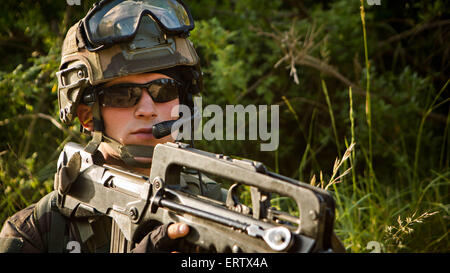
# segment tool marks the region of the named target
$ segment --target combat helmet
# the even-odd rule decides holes
[[[129,165],[142,167],[140,162],[134,161],[134,157],[151,157],[153,146],[123,145],[105,135],[100,110],[99,102],[94,93],[86,91],[113,79],[128,75],[152,72],[162,73],[175,79],[183,84],[184,90],[180,96],[180,103],[193,108],[192,95],[202,92],[202,77],[199,58],[192,43],[189,39],[189,33],[194,27],[192,16],[186,5],[180,0],[102,0],[93,5],[86,16],[69,29],[63,42],[60,68],[56,74],[58,79],[58,92],[59,118],[66,124],[71,124],[76,116],[76,111],[79,104],[88,102],[92,107],[94,127],[92,134],[93,138],[84,150],[94,154],[101,142],[105,142],[115,149],[123,161]]]

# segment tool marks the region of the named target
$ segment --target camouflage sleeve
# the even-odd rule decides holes
[[[44,248],[42,238],[38,228],[34,213],[33,214],[34,205],[32,205],[18,212],[6,220],[0,233],[0,253],[10,252],[27,253],[33,253],[44,252]]]

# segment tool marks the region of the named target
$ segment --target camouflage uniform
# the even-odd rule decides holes
[[[118,7],[122,5],[121,9],[109,12],[117,18],[108,17],[113,21],[140,15],[140,22],[136,27],[136,31],[129,40],[123,40],[101,49],[93,49],[93,45],[85,30],[90,11],[100,7],[108,8],[110,1],[97,2],[85,17],[69,29],[63,43],[60,70],[56,73],[58,80],[58,99],[60,120],[68,125],[75,120],[77,107],[82,100],[83,92],[88,89],[123,76],[150,72],[165,74],[189,87],[179,94],[180,103],[190,105],[193,95],[200,93],[202,88],[202,74],[200,70],[199,59],[192,43],[187,37],[193,26],[192,18],[186,7],[177,0],[155,1],[130,1],[116,2]],[[57,207],[55,199],[58,192],[54,191],[36,203],[10,217],[5,223],[0,234],[0,252],[67,252],[67,243],[71,241],[81,242],[81,252],[108,252],[110,247],[111,227],[111,220],[107,217],[80,219],[69,218]],[[126,165],[138,164],[132,158],[151,155],[153,147],[143,145],[136,147],[123,145],[104,135],[103,121],[99,111],[99,102],[95,99],[92,103],[94,129],[92,133],[93,139],[84,150],[94,155],[100,142],[105,142],[115,149]],[[151,232],[135,250],[142,252],[149,251],[162,247],[167,230],[167,224]],[[187,22],[189,26],[182,26],[184,33],[165,33],[161,23],[166,21],[161,16],[176,16],[181,15],[190,17],[181,18],[181,22]],[[175,12],[162,14],[158,17],[133,14],[133,8],[140,7],[151,10],[153,5],[162,5],[157,8],[158,12],[165,9],[178,8]],[[198,193],[198,182],[186,173],[180,184],[194,193]],[[206,182],[206,195],[220,200],[222,196],[220,189],[216,183]],[[114,37],[115,25],[98,25],[103,27],[98,33],[111,33]]]
[[[38,202],[18,212],[9,218],[4,224],[0,236],[0,252],[44,253],[51,252],[70,252],[71,249],[67,249],[69,242],[74,241],[79,242],[81,247],[80,251],[84,253],[108,253],[110,249],[111,227],[111,218],[106,216],[102,217],[76,219],[70,218],[60,212],[56,204],[56,198],[57,192],[53,191],[45,196]],[[169,250],[176,243],[166,237],[168,224],[158,227],[146,236],[133,250],[133,252],[149,252]],[[221,201],[225,200],[225,193],[218,184],[203,175],[202,179],[205,196]],[[186,173],[182,173],[180,184],[183,189],[195,194],[200,194],[199,181],[196,176]]]

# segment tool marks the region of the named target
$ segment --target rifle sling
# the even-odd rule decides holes
[[[56,201],[56,194],[54,194],[50,200],[51,204],[51,223],[49,236],[50,236],[48,244],[48,249],[49,253],[61,253],[65,248],[64,244],[65,242],[64,237],[65,239],[66,222],[65,218],[59,213]]]

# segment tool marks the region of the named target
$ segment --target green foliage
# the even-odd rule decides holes
[[[188,2],[196,20],[196,27],[191,36],[201,58],[205,87],[202,104],[280,105],[280,145],[276,152],[260,152],[260,141],[198,141],[197,147],[210,151],[261,161],[274,171],[307,182],[314,178],[318,187],[341,175],[351,167],[350,172],[327,188],[335,197],[337,204],[336,232],[350,252],[370,252],[366,247],[370,241],[379,241],[387,252],[446,252],[449,248],[449,199],[450,165],[448,93],[449,67],[448,12],[446,1],[382,1],[382,6],[368,6],[364,0],[365,29],[361,19],[360,1],[233,0],[223,1],[198,0]],[[0,53],[4,58],[0,66],[0,138],[0,221],[20,209],[34,202],[51,189],[56,160],[63,145],[69,141],[86,142],[85,138],[79,134],[77,125],[67,128],[58,123],[55,72],[58,68],[61,42],[65,31],[82,17],[94,1],[82,1],[82,5],[70,7],[63,1],[10,1],[1,2],[8,12],[0,14]],[[353,141],[356,145],[338,171],[333,166],[336,157],[341,157]],[[289,202],[281,197],[275,200],[274,206],[295,210]],[[249,192],[244,190],[241,199],[249,201]]]
[[[191,38],[195,41],[199,41],[196,45],[203,54],[204,62],[204,69],[206,85],[215,87],[207,89],[208,94],[211,94],[211,98],[219,98],[218,104],[231,104],[236,100],[236,96],[243,92],[247,85],[249,74],[242,73],[245,69],[243,61],[238,59],[237,47],[232,43],[237,34],[237,31],[228,31],[223,28],[217,18],[214,18],[210,21],[201,21],[197,24],[197,28],[193,33]],[[235,90],[235,92],[226,92],[230,90]]]

